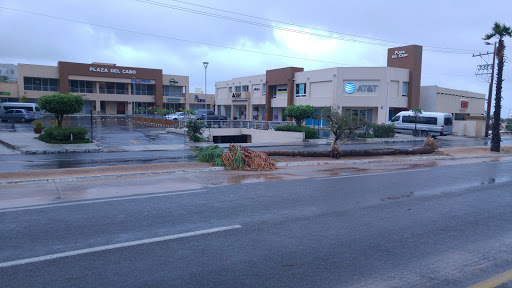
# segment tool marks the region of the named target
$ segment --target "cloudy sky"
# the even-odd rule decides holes
[[[207,92],[213,92],[215,82],[243,76],[264,74],[265,70],[290,66],[302,67],[307,70],[335,67],[386,66],[387,48],[413,44],[424,46],[421,85],[433,85],[488,94],[488,84],[485,78],[475,76],[477,65],[485,64],[484,60],[493,62],[491,57],[472,57],[473,53],[492,51],[492,46],[486,46],[481,38],[490,31],[494,20],[512,26],[512,1],[498,0],[477,1],[423,0],[396,1],[392,0],[322,1],[262,0],[258,1],[140,0],[45,0],[0,0],[0,24],[2,28],[0,52],[0,63],[22,63],[56,65],[58,61],[115,63],[121,66],[127,66],[163,69],[165,74],[190,75],[190,88],[199,87],[204,88],[204,60],[210,63],[207,70]],[[508,63],[504,70],[503,107],[502,118],[512,111],[512,64]],[[512,55],[512,38],[505,40],[509,47],[506,54]]]

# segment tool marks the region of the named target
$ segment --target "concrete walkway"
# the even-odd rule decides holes
[[[0,133],[0,143],[9,148],[18,151],[23,154],[41,154],[64,153],[119,152],[142,151],[165,151],[195,148],[214,144],[211,142],[188,142],[183,144],[167,145],[144,145],[116,146],[100,147],[97,143],[83,144],[48,144],[37,139],[37,134],[26,132],[8,132],[4,133]],[[344,145],[359,144],[385,143],[416,142],[420,143],[425,140],[421,137],[414,137],[410,135],[396,134],[394,138],[354,139]],[[333,139],[310,139],[303,142],[294,142],[248,143],[243,145],[250,148],[255,147],[295,146],[322,145],[330,144]],[[222,147],[229,147],[230,144],[217,144]],[[10,151],[3,149],[0,153],[5,152],[13,153]]]

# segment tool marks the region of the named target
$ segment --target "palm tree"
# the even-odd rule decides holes
[[[492,130],[491,151],[500,152],[500,145],[501,139],[500,135],[499,130],[501,115],[501,97],[503,77],[504,59],[504,53],[505,47],[504,38],[505,36],[512,37],[512,31],[510,27],[505,25],[498,22],[495,22],[491,33],[485,35],[484,40],[489,40],[495,37],[498,37],[498,46],[495,52],[496,52],[494,56],[498,58],[498,66],[496,88],[495,105]]]

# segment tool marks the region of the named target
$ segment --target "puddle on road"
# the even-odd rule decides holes
[[[324,169],[317,170],[320,172],[327,172],[327,176],[343,176],[363,174],[379,173],[391,171],[402,170],[407,170],[425,168],[437,166],[437,162],[431,161],[430,162],[420,163],[406,163],[402,164],[398,163],[376,163],[364,164],[357,167],[351,166],[344,167],[340,168]],[[369,166],[371,167],[364,167]]]

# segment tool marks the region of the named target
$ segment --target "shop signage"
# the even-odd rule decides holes
[[[260,88],[259,87],[255,87],[254,86],[253,91],[260,91]]]
[[[177,82],[174,78],[172,78],[169,80],[169,84],[174,86],[174,85],[178,84],[178,80]]]
[[[469,101],[464,99],[461,99],[461,106],[460,110],[463,111],[467,111],[469,108]]]
[[[181,98],[167,98],[165,99],[169,102],[180,102],[181,100]]]
[[[136,70],[120,69],[114,68],[110,68],[112,69],[105,68],[89,67],[89,71],[96,72],[107,73],[126,74],[136,74]]]
[[[354,83],[350,82],[345,85],[345,91],[349,94],[353,93],[355,91],[356,87]]]
[[[357,92],[376,92],[377,86],[379,85],[359,85],[357,89]]]
[[[134,83],[151,83],[151,80],[137,79],[132,79],[131,82]]]
[[[198,102],[199,103],[205,103],[206,101],[206,99],[202,99],[198,98],[198,95],[195,95],[194,101]]]
[[[409,56],[408,55],[404,50],[396,50],[395,52],[394,50],[394,55],[392,55],[392,59],[400,58],[404,58]]]
[[[239,99],[241,98],[241,92],[236,92],[232,94],[232,98]]]
[[[376,84],[359,84],[357,85],[352,82],[349,82],[345,84],[345,92],[349,94],[361,92],[362,93],[372,93],[377,92],[378,85]],[[371,82],[369,81],[362,81],[363,83],[366,82]],[[374,81],[370,81],[374,83],[376,82]]]
[[[11,95],[11,92],[2,91],[1,90],[0,95]]]

